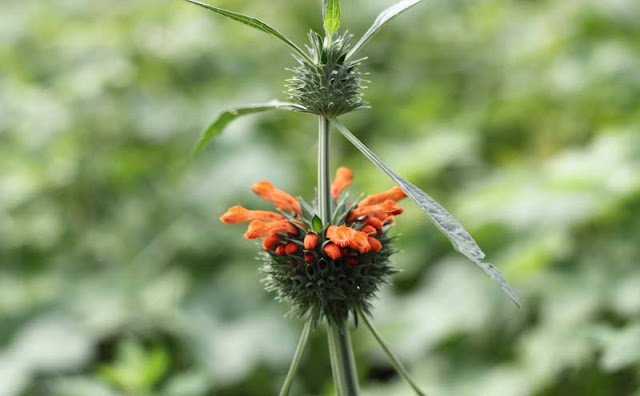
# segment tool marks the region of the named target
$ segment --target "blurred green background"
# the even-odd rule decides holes
[[[285,46],[263,34],[180,1],[1,0],[0,9],[0,396],[133,396],[268,395],[278,393],[303,323],[282,317],[288,309],[262,290],[254,243],[242,240],[243,227],[223,226],[217,218],[231,205],[268,209],[248,188],[264,178],[293,193],[310,198],[315,182],[316,121],[312,116],[278,111],[239,119],[194,162],[189,154],[202,129],[223,106],[285,98],[283,84],[294,62]],[[342,120],[390,166],[437,198],[465,224],[526,302],[519,310],[471,263],[463,259],[408,200],[394,232],[402,236],[394,263],[403,270],[380,295],[374,322],[430,396],[640,396],[640,3],[634,0],[581,1],[435,0],[419,5],[386,26],[364,50],[370,83],[365,95],[373,109],[346,116]],[[217,0],[214,4],[262,18],[302,45],[309,28],[321,31],[320,0]],[[364,327],[352,333],[364,395],[409,395]],[[324,329],[315,332],[293,389],[295,395],[331,395],[333,391]],[[356,172],[352,191],[370,193],[391,187],[391,182],[336,133],[333,137],[333,167],[346,164]],[[390,0],[343,0],[343,25],[359,36]]]

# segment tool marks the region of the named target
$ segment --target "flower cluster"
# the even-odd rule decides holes
[[[262,251],[263,270],[267,275],[265,282],[268,290],[276,291],[278,299],[292,303],[292,313],[298,316],[310,315],[315,322],[323,318],[333,321],[343,320],[358,307],[368,312],[369,302],[381,285],[396,271],[390,266],[389,258],[394,252],[390,245],[392,240],[387,233],[396,216],[404,212],[397,202],[407,196],[400,188],[394,187],[387,191],[369,196],[360,201],[349,202],[348,195],[341,198],[342,192],[352,183],[352,170],[341,166],[331,186],[333,203],[331,224],[322,224],[313,207],[264,181],[254,184],[251,189],[260,197],[274,204],[278,212],[247,209],[241,206],[233,206],[221,217],[221,221],[227,224],[250,222],[244,237],[248,239],[262,239]]]

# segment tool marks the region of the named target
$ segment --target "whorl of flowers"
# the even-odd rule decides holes
[[[340,198],[344,190],[352,183],[352,170],[341,166],[338,171],[331,187],[333,202],[332,224],[321,224],[314,208],[265,181],[254,184],[251,189],[262,198],[273,203],[279,212],[252,210],[239,206],[232,207],[221,217],[221,221],[227,224],[250,222],[244,237],[248,239],[262,239],[260,260],[264,263],[262,269],[266,274],[265,283],[267,289],[276,293],[279,300],[289,302],[292,306],[291,313],[296,316],[309,316],[316,323],[323,318],[332,321],[342,321],[358,308],[368,313],[371,300],[379,289],[395,271],[388,260],[395,251],[391,246],[393,238],[387,235],[395,217],[404,211],[397,202],[407,196],[398,186],[381,193],[371,195],[360,201],[349,202],[347,194]]]

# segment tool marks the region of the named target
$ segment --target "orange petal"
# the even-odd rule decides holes
[[[403,213],[403,209],[398,205],[396,201],[389,199],[382,203],[374,205],[359,207],[351,211],[347,217],[347,222],[351,222],[363,216],[367,216],[371,215],[376,216],[384,214],[398,215]]]
[[[271,221],[284,220],[285,216],[274,212],[255,210],[250,210],[238,205],[227,210],[220,218],[223,223],[230,224],[236,224],[254,220]]]
[[[270,234],[265,237],[262,243],[262,246],[264,250],[271,251],[277,244],[282,239],[277,234],[273,233],[274,234]]]
[[[331,242],[324,246],[324,251],[331,259],[336,260],[340,258],[341,258],[341,252],[339,247],[335,244]]]
[[[358,207],[368,206],[377,204],[382,203],[387,200],[399,201],[400,200],[407,197],[406,193],[403,190],[396,186],[386,191],[376,194],[371,195],[359,202]]]
[[[289,242],[285,247],[285,253],[291,255],[296,253],[300,250],[299,249],[298,245],[292,242]]]
[[[263,199],[271,202],[275,205],[277,209],[285,211],[292,211],[301,216],[301,205],[294,197],[287,193],[274,187],[273,184],[267,181],[262,181],[255,184],[250,188]]]
[[[337,200],[343,190],[349,186],[352,182],[353,178],[353,172],[349,168],[343,167],[339,167],[336,173],[336,176],[331,186],[331,192],[334,200]]]
[[[363,232],[368,235],[373,235],[374,237],[377,233],[377,232],[376,228],[371,225],[367,224],[360,230]]]
[[[244,238],[249,239],[256,239],[264,237],[270,234],[281,232],[289,234],[297,234],[298,232],[297,228],[287,220],[274,221],[270,222],[266,222],[259,220],[255,220],[250,223],[247,231],[244,235]]]
[[[380,230],[383,228],[383,223],[379,218],[371,216],[365,218],[364,222],[366,225],[370,225],[374,227],[375,229]]]
[[[382,245],[380,241],[370,236],[368,238],[369,245],[370,243],[371,249],[372,251],[377,252],[381,250],[382,249]]]
[[[359,231],[347,226],[337,226],[333,225],[328,227],[326,234],[327,238],[340,247],[350,247],[357,250],[361,253],[367,253],[371,248],[367,240],[368,235],[363,232]]]
[[[306,250],[312,250],[317,246],[318,240],[319,239],[317,235],[313,233],[309,233],[305,236],[304,241],[304,246]]]

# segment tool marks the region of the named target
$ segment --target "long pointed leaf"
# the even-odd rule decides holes
[[[369,41],[385,23],[399,14],[411,7],[421,2],[423,0],[403,0],[389,7],[380,13],[372,25],[362,37],[354,46],[348,54],[346,58],[349,59]]]
[[[307,54],[291,40],[275,29],[263,22],[255,18],[231,11],[214,6],[194,0],[184,0],[190,3],[194,4],[214,12],[218,14],[232,19],[267,33],[279,39],[295,51],[311,64],[315,64]]]
[[[227,109],[218,114],[209,126],[204,132],[194,150],[194,154],[196,154],[204,148],[215,136],[219,135],[228,124],[237,118],[241,116],[276,109],[300,110],[299,106],[291,103],[277,101],[276,99],[268,102],[259,104],[242,105]]]
[[[325,32],[328,37],[332,37],[335,32],[339,29],[340,25],[340,5],[339,0],[324,0],[324,10],[323,14],[324,20],[324,26]]]
[[[373,163],[393,180],[422,210],[429,218],[447,237],[451,242],[456,250],[468,258],[484,271],[486,275],[496,283],[513,301],[516,305],[521,306],[521,302],[519,297],[496,268],[492,265],[483,261],[485,255],[473,238],[455,218],[430,196],[411,183],[400,176],[393,171],[365,145],[356,137],[337,119],[332,119],[333,123],[346,138]]]
[[[369,317],[363,312],[361,308],[357,308],[358,315],[361,317],[391,363],[398,373],[408,384],[418,396],[426,396],[426,395],[413,380],[412,380],[404,366],[387,345]]]

